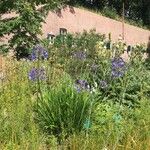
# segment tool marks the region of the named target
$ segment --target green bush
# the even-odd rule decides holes
[[[118,12],[114,9],[110,9],[109,7],[105,7],[102,12],[102,15],[103,13],[106,17],[110,17],[109,18],[118,20],[119,16],[117,13]]]
[[[0,54],[4,54],[4,55],[8,53],[9,49],[7,45],[6,44],[2,44],[1,46],[0,44]]]

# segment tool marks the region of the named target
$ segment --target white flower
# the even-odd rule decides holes
[[[1,72],[0,75],[0,80],[2,80],[6,77],[5,76],[4,72]]]
[[[99,44],[102,45],[105,43],[101,41],[100,40]]]
[[[108,150],[105,146],[102,150]]]
[[[25,58],[22,58],[21,61],[25,62]]]
[[[99,87],[98,86],[97,82],[94,82],[94,83],[95,88]]]
[[[90,89],[90,87],[91,86],[87,85],[87,88]]]
[[[117,43],[116,48],[119,48],[119,44],[118,45]]]
[[[41,67],[44,69],[46,69],[46,66],[44,65]]]
[[[127,50],[127,46],[124,46],[124,50],[126,51]]]
[[[87,49],[84,49],[85,52],[87,52]]]
[[[93,94],[91,93],[96,93],[97,92],[97,88],[93,87],[91,88],[91,92],[89,93]]]

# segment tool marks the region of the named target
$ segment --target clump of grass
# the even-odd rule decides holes
[[[5,77],[3,82],[4,82],[2,87],[0,87],[1,92],[0,97],[0,101],[1,105],[0,110],[0,127],[1,125],[0,132],[0,145],[1,149],[36,149],[42,142],[42,136],[41,136],[37,125],[35,124],[33,116],[34,116],[33,107],[32,94],[28,83],[27,72],[28,67],[28,63],[24,62],[19,62],[10,60],[5,62],[6,67],[5,70]]]

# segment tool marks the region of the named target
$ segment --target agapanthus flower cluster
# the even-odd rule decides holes
[[[29,72],[28,74],[29,80],[36,81],[39,79],[40,80],[45,80],[46,78],[46,72],[44,68],[32,68]]]
[[[90,86],[88,82],[85,80],[78,79],[77,81],[76,79],[75,86],[75,90],[76,88],[77,92],[82,92],[80,91],[85,90],[89,91],[90,90]]]
[[[32,50],[32,52],[30,56],[31,60],[33,61],[39,59],[47,59],[48,57],[48,52],[44,47],[40,45],[36,45]]]
[[[81,60],[85,60],[87,56],[86,53],[87,52],[82,51],[78,51],[73,53],[73,57]]]
[[[114,58],[111,63],[112,65],[112,70],[111,71],[112,77],[117,78],[117,77],[121,77],[125,74],[126,68],[126,64],[123,59],[119,57],[120,58]]]

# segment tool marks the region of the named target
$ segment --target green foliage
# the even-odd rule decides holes
[[[10,18],[7,18],[1,19],[0,28],[0,36],[10,35],[12,37],[9,41],[9,45],[11,49],[14,47],[17,58],[23,57],[27,57],[28,56],[30,52],[32,47],[37,43],[39,43],[39,40],[38,35],[42,35],[41,28],[41,23],[45,21],[44,20],[49,10],[54,9],[55,9],[61,5],[64,1],[54,0],[56,1],[50,1],[52,0],[46,1],[40,1],[36,0],[32,1],[25,0],[27,1],[22,0],[18,0],[14,2],[5,0],[0,2],[0,15],[1,15],[14,12],[16,15]]]
[[[118,20],[119,17],[115,9],[110,9],[109,7],[105,7],[102,12],[102,14],[103,14],[108,17],[114,19]]]
[[[1,45],[0,46],[0,54],[6,54],[9,50],[8,46],[5,44]]]

